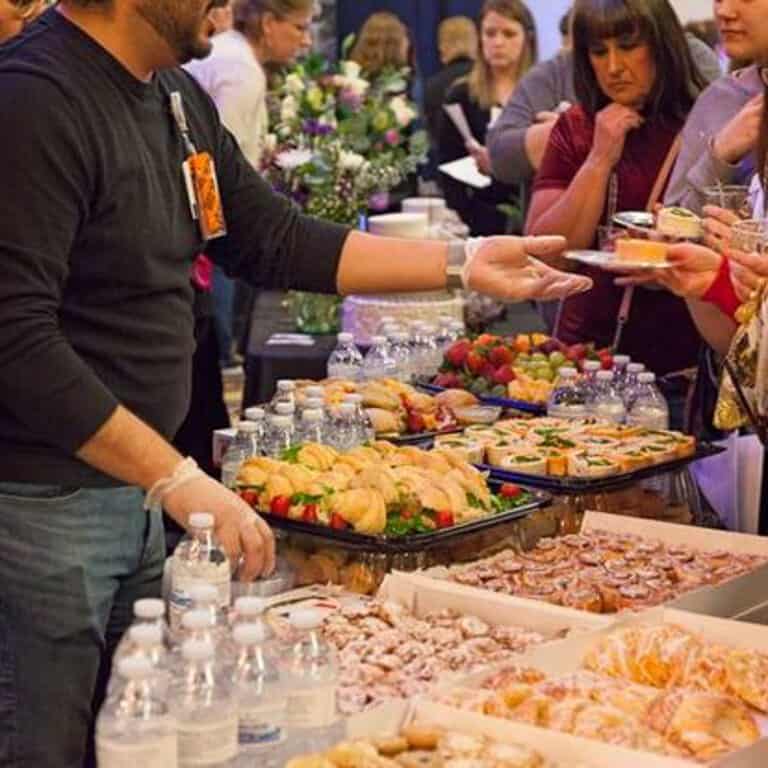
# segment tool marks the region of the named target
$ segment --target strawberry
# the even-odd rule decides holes
[[[511,364],[514,360],[515,356],[514,352],[508,347],[503,345],[499,345],[491,349],[488,356],[489,361],[497,368],[502,366]]]
[[[318,522],[318,508],[317,504],[309,504],[304,507],[302,515],[302,520],[306,522],[314,523]]]
[[[490,362],[486,362],[479,371],[479,375],[487,380],[489,383],[493,383],[496,371],[496,369]]]
[[[258,494],[255,490],[249,489],[245,489],[240,492],[240,496],[246,503],[255,508],[257,504],[258,500]]]
[[[425,431],[425,421],[422,414],[413,411],[409,411],[407,417],[407,431],[412,434],[417,434]]]
[[[291,506],[291,499],[287,496],[277,496],[272,499],[270,506],[270,513],[279,517],[287,517]]]
[[[466,360],[466,364],[469,371],[475,374],[479,374],[486,362],[485,358],[476,352],[473,351],[468,353]]]
[[[345,530],[348,526],[347,522],[337,513],[332,513],[330,521],[330,527],[337,530]]]
[[[522,494],[522,489],[518,485],[511,483],[506,483],[501,486],[500,491],[500,495],[505,498],[516,498]]]
[[[446,388],[447,389],[462,388],[462,381],[458,374],[449,372],[447,373],[442,373],[437,376],[434,381],[435,385]]]
[[[472,347],[471,343],[466,339],[462,339],[452,344],[445,352],[445,359],[450,365],[456,368],[461,368],[464,364],[468,354]]]
[[[450,510],[442,510],[436,512],[434,517],[436,525],[438,529],[451,527],[455,524],[454,515]]]
[[[614,366],[614,360],[612,354],[607,354],[603,355],[600,355],[599,359],[603,370],[612,370]]]
[[[511,365],[505,364],[496,369],[494,373],[493,380],[496,384],[506,385],[515,380],[516,379],[516,375],[513,370]]]
[[[499,337],[491,334],[484,333],[484,334],[479,335],[475,341],[475,346],[486,346],[495,344],[500,341]]]

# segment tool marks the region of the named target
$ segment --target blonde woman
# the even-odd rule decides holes
[[[358,63],[367,76],[375,76],[387,69],[399,69],[411,65],[411,45],[407,28],[395,14],[383,11],[371,14],[361,28],[349,58]]]
[[[471,152],[482,172],[490,175],[490,165],[485,144],[486,134],[495,112],[500,110],[512,95],[519,81],[537,60],[538,50],[535,26],[531,12],[521,0],[486,0],[482,8],[480,19],[480,54],[468,76],[456,82],[447,95],[445,103],[461,105],[477,143],[467,146],[450,119],[443,116],[439,132],[438,155],[441,163],[460,158]],[[515,187],[494,181],[487,189],[476,190],[443,175],[441,181],[449,206],[457,211],[475,236],[504,232],[506,225],[506,216],[497,209],[501,203],[509,202],[516,191]]]

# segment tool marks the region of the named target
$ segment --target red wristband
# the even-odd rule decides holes
[[[736,293],[731,278],[728,256],[724,256],[722,260],[721,265],[715,280],[703,297],[703,300],[714,304],[726,314],[733,318],[742,303]]]

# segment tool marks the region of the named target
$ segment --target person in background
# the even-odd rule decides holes
[[[232,29],[233,25],[233,15],[232,2],[228,2],[224,6],[211,9],[209,13],[209,18],[214,26],[214,30],[213,34],[217,35]]]
[[[571,22],[572,12],[570,8],[561,18],[559,24],[559,30],[561,37],[561,44],[560,53],[565,53],[572,50],[572,45]]]
[[[476,23],[466,16],[455,16],[444,19],[438,27],[438,47],[442,69],[427,80],[425,85],[424,108],[426,124],[433,147],[437,145],[439,124],[441,119],[443,102],[448,91],[455,81],[469,73],[477,56],[478,48],[478,37]]]
[[[749,184],[755,172],[755,154],[764,100],[764,90],[760,75],[760,65],[768,63],[768,0],[715,0],[714,9],[722,43],[729,58],[755,60],[754,65],[720,77],[705,90],[691,112],[683,132],[683,145],[664,200],[665,204],[684,207],[700,213],[705,200],[704,188],[721,184]]]
[[[233,135],[247,159],[255,168],[259,168],[264,139],[268,130],[268,120],[266,100],[267,82],[263,67],[268,63],[286,64],[292,62],[302,48],[311,42],[310,25],[314,7],[313,0],[234,0],[232,11],[233,28],[212,37],[212,54],[205,59],[192,61],[185,66],[214,101],[224,124]],[[213,273],[214,320],[219,349],[221,368],[233,366],[233,318],[235,299],[235,283],[217,266]]]
[[[720,37],[716,21],[712,19],[707,20],[691,21],[685,24],[684,28],[685,32],[693,35],[711,48],[712,50],[717,51],[720,43]]]
[[[411,45],[407,28],[395,14],[385,11],[371,14],[360,29],[349,58],[359,64],[364,74],[376,75],[387,69],[400,69],[411,65]]]
[[[520,80],[536,61],[538,53],[536,30],[532,15],[522,0],[486,0],[482,7],[480,18],[480,54],[468,76],[456,82],[449,91],[445,100],[445,105],[460,105],[467,120],[475,142],[466,142],[446,113],[441,116],[438,138],[438,156],[441,164],[472,154],[481,173],[491,175],[490,162],[485,144],[488,127],[510,97]],[[457,211],[473,235],[497,234],[506,231],[507,217],[497,206],[513,201],[517,191],[515,187],[494,181],[486,189],[475,189],[444,174],[440,179],[448,206]]]
[[[45,6],[44,0],[0,0],[0,43],[5,42],[21,32],[26,25],[38,15]]]
[[[573,22],[575,80],[579,105],[562,114],[554,128],[535,185],[526,231],[539,234],[555,232],[565,235],[571,249],[600,248],[599,226],[610,222],[614,212],[645,210],[654,205],[666,183],[677,148],[678,135],[703,83],[694,65],[678,18],[667,0],[577,0]],[[667,292],[640,290],[636,292],[618,350],[662,376],[694,366],[700,341],[684,303]],[[612,346],[624,291],[616,287],[611,274],[586,266],[583,271],[594,276],[594,289],[583,298],[563,302],[558,337],[569,343],[594,341],[600,347]],[[681,393],[676,382],[664,394],[679,403]]]

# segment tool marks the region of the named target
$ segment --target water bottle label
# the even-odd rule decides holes
[[[336,695],[335,686],[316,688],[300,691],[291,691],[288,697],[286,719],[289,727],[306,728],[326,727],[332,725],[336,718]]]
[[[212,722],[208,721],[200,722],[179,722],[178,737],[179,767],[184,768],[195,766],[216,766],[235,757],[238,751],[238,719],[235,712],[226,718]]]
[[[98,765],[102,768],[150,768],[166,768],[177,765],[178,753],[176,732],[171,732],[159,738],[128,744],[97,737],[96,744]]]
[[[282,743],[285,738],[284,731],[280,724],[270,720],[263,711],[245,709],[241,706],[239,714],[239,743],[241,749],[264,749],[274,747]]]

